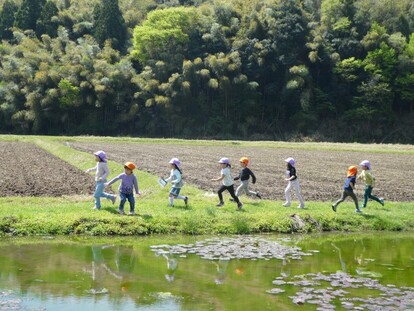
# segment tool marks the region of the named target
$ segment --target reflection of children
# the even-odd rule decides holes
[[[250,175],[252,178],[252,183],[255,184],[256,182],[256,177],[252,171],[247,167],[249,163],[249,159],[246,157],[242,157],[239,161],[242,168],[238,176],[233,179],[236,180],[240,179],[241,183],[237,189],[236,190],[236,196],[238,197],[240,196],[242,192],[244,192],[248,195],[254,195],[259,198],[261,199],[261,196],[259,192],[256,192],[249,190],[249,181]]]
[[[357,198],[354,192],[355,185],[356,181],[356,177],[358,170],[356,166],[350,166],[347,173],[347,177],[345,180],[343,188],[343,192],[341,198],[336,201],[332,206],[333,211],[336,212],[337,208],[338,205],[342,202],[349,196],[352,198],[355,204],[356,209],[355,211],[359,213],[362,212],[359,208]]]
[[[105,183],[105,186],[109,186],[115,182],[121,179],[121,183],[119,187],[119,191],[120,201],[119,210],[118,210],[121,215],[125,215],[124,209],[124,205],[127,199],[130,204],[130,211],[129,215],[135,215],[134,208],[135,210],[134,188],[137,195],[141,194],[140,193],[138,187],[138,182],[136,177],[133,173],[133,171],[136,167],[135,163],[129,162],[124,163],[124,172],[111,180],[107,183]],[[115,201],[115,195],[111,195],[113,196],[113,201]]]
[[[94,195],[95,201],[95,206],[92,208],[99,210],[101,206],[100,198],[103,197],[109,199],[114,203],[115,201],[115,196],[104,192],[104,184],[109,173],[109,169],[107,164],[106,155],[104,151],[98,151],[94,153],[95,159],[97,163],[95,167],[87,169],[86,172],[88,173],[95,170],[95,176],[96,186]]]
[[[180,163],[179,159],[175,158],[172,158],[169,162],[171,170],[170,172],[170,176],[166,179],[165,178],[165,182],[167,182],[171,181],[172,187],[169,194],[169,198],[170,206],[173,207],[174,205],[174,198],[180,199],[184,200],[185,205],[187,206],[188,202],[188,197],[186,196],[181,196],[180,193],[181,189],[183,185],[182,176],[182,172],[180,168],[181,163]]]
[[[228,267],[229,260],[227,259],[221,259],[217,261],[219,262],[214,262],[214,263],[216,266],[216,272],[215,283],[218,285],[223,284],[225,279],[227,267]]]
[[[178,261],[173,254],[169,253],[170,254],[163,254],[163,256],[167,261],[167,268],[168,270],[166,274],[165,275],[166,280],[170,282],[173,282],[175,278],[175,272],[177,268],[178,264]]]
[[[361,174],[357,177],[357,179],[361,179],[364,181],[365,185],[364,197],[362,206],[364,209],[367,205],[368,198],[369,198],[380,203],[383,207],[384,205],[384,200],[383,198],[379,198],[373,195],[372,196],[372,191],[375,185],[375,177],[372,175],[371,170],[371,165],[369,161],[365,160],[360,163],[361,168],[362,166],[362,170]]]
[[[288,185],[285,189],[285,193],[286,201],[283,205],[283,206],[288,207],[291,205],[291,197],[290,193],[292,186],[294,187],[296,195],[301,204],[297,207],[300,208],[304,208],[305,204],[302,197],[300,189],[299,181],[296,174],[295,164],[295,160],[290,157],[284,160],[287,164],[287,170],[286,174],[287,176],[285,180],[288,181]]]
[[[232,178],[230,169],[231,167],[230,162],[228,158],[220,158],[219,162],[221,166],[221,170],[220,177],[213,179],[210,180],[213,181],[222,181],[222,185],[219,189],[218,191],[219,203],[215,206],[223,206],[224,202],[222,193],[226,190],[229,192],[233,199],[237,204],[238,208],[241,209],[243,205],[239,200],[239,198],[235,195],[234,188],[234,183],[233,178]]]

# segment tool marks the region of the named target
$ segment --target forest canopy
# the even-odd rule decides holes
[[[383,0],[99,0],[0,0],[0,129],[1,133],[72,135],[82,134],[198,138],[272,140],[301,140],[414,143],[414,3],[410,0],[389,1]]]

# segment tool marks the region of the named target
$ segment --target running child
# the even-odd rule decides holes
[[[371,170],[371,165],[369,161],[365,160],[360,163],[361,168],[362,166],[362,171],[360,175],[358,175],[357,179],[359,180],[360,179],[364,181],[365,185],[364,196],[363,203],[361,207],[364,208],[367,206],[368,198],[369,198],[379,203],[383,206],[384,206],[384,200],[383,198],[379,198],[373,195],[372,196],[372,191],[375,185],[375,177],[372,175]]]
[[[114,204],[116,198],[112,195],[104,192],[104,184],[109,173],[109,169],[107,164],[106,155],[105,151],[98,151],[94,153],[95,159],[97,163],[95,167],[87,169],[86,173],[93,171],[95,171],[95,180],[96,184],[94,196],[95,200],[95,204],[93,209],[100,210],[101,208],[101,203],[100,198],[103,197],[109,199]]]
[[[260,193],[258,192],[251,191],[249,188],[249,181],[250,175],[252,178],[252,184],[256,184],[256,177],[252,171],[247,167],[249,163],[249,159],[246,157],[242,157],[239,161],[240,165],[242,168],[238,176],[233,179],[235,180],[239,180],[240,178],[241,183],[236,190],[235,196],[239,197],[244,191],[247,195],[253,195],[261,199],[262,198]]]
[[[228,158],[222,158],[218,161],[221,167],[220,177],[213,179],[210,180],[213,181],[222,181],[222,185],[219,189],[218,192],[219,202],[216,206],[220,207],[224,205],[224,202],[222,193],[226,190],[229,192],[235,202],[237,203],[238,209],[241,209],[243,205],[239,200],[239,198],[235,195],[234,188],[234,183],[233,178],[232,178],[230,169],[231,167],[230,162]]]
[[[341,198],[336,201],[332,206],[333,211],[336,212],[337,208],[338,205],[342,202],[349,196],[352,198],[355,204],[356,210],[354,210],[358,213],[359,213],[363,212],[359,209],[358,202],[357,198],[354,192],[356,180],[356,176],[358,172],[358,168],[355,166],[350,166],[347,172],[347,176],[344,183],[343,190]]]
[[[140,194],[138,186],[138,182],[136,177],[133,172],[136,167],[135,163],[129,162],[124,163],[124,173],[122,173],[105,184],[105,186],[109,186],[116,182],[116,181],[121,180],[121,182],[118,189],[120,198],[120,203],[118,211],[121,215],[125,215],[124,206],[127,199],[130,205],[130,210],[129,215],[135,215],[135,205],[134,190],[137,195]],[[111,195],[115,202],[115,195]]]
[[[286,178],[284,179],[289,182],[288,183],[287,187],[285,188],[285,192],[286,202],[282,205],[285,207],[289,207],[291,204],[291,188],[294,187],[295,193],[300,203],[298,207],[299,208],[304,208],[305,206],[301,193],[300,186],[298,178],[296,174],[295,161],[295,159],[291,157],[288,158],[284,160],[287,164]]]
[[[174,199],[183,199],[186,207],[188,204],[188,198],[189,197],[180,195],[180,192],[183,185],[182,176],[182,172],[180,168],[181,164],[178,158],[172,158],[169,162],[171,170],[170,175],[167,179],[163,180],[168,183],[170,181],[171,181],[172,187],[169,193],[169,202],[171,207],[174,207]]]

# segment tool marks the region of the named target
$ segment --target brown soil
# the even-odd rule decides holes
[[[92,152],[98,150],[105,150],[110,160],[122,163],[128,161],[132,161],[136,163],[139,169],[159,176],[168,177],[169,173],[169,160],[173,157],[178,157],[182,163],[183,176],[186,182],[194,184],[206,191],[215,191],[220,187],[220,182],[210,182],[211,178],[219,177],[220,169],[218,161],[221,157],[229,157],[232,163],[232,173],[235,177],[240,169],[238,161],[241,156],[248,156],[251,160],[250,167],[257,177],[257,183],[251,186],[252,190],[260,191],[265,199],[284,200],[285,176],[286,166],[284,159],[291,156],[295,158],[297,162],[296,166],[304,200],[323,201],[331,201],[339,198],[348,165],[358,165],[363,159],[369,159],[373,166],[373,174],[376,178],[376,186],[372,194],[382,197],[389,201],[414,201],[413,184],[410,177],[414,175],[414,159],[413,155],[391,154],[384,154],[360,152],[292,150],[287,149],[240,147],[236,145],[230,146],[188,146],[167,144],[115,143],[72,143],[72,147],[83,151]],[[360,198],[363,193],[363,185],[360,181],[357,185],[357,193]],[[291,198],[296,199],[294,193]],[[122,172],[122,166],[118,171]]]
[[[94,177],[83,172],[63,161],[55,157],[32,144],[16,142],[0,142],[0,197],[9,196],[55,196],[81,194],[89,194],[93,193],[94,187]]]

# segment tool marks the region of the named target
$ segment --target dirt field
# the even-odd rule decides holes
[[[386,201],[414,201],[414,194],[412,176],[414,176],[414,156],[406,155],[348,152],[295,150],[268,148],[250,148],[235,146],[182,146],[133,143],[74,143],[70,145],[79,150],[90,152],[102,149],[106,151],[109,159],[122,163],[126,161],[134,161],[140,169],[159,176],[168,177],[169,173],[168,161],[173,157],[177,157],[182,161],[183,176],[186,182],[194,184],[207,191],[215,191],[220,187],[220,182],[210,182],[211,178],[219,177],[220,169],[218,161],[221,157],[228,157],[232,162],[232,173],[235,177],[240,169],[238,161],[241,156],[248,156],[251,160],[250,166],[257,178],[257,183],[250,188],[260,191],[265,199],[283,200],[286,183],[284,179],[286,167],[284,159],[290,156],[294,157],[297,161],[296,167],[303,194],[305,200],[324,201],[332,201],[339,198],[348,165],[358,165],[363,159],[369,159],[373,167],[373,173],[376,178],[376,185],[373,194],[384,197]],[[360,181],[357,185],[357,194],[361,199],[364,187]],[[122,172],[121,164],[118,172]],[[294,193],[292,199],[296,200]]]
[[[0,142],[0,196],[55,196],[81,194],[89,194],[93,193],[94,187],[94,177],[79,170],[65,162],[53,156],[32,144],[16,142]]]

